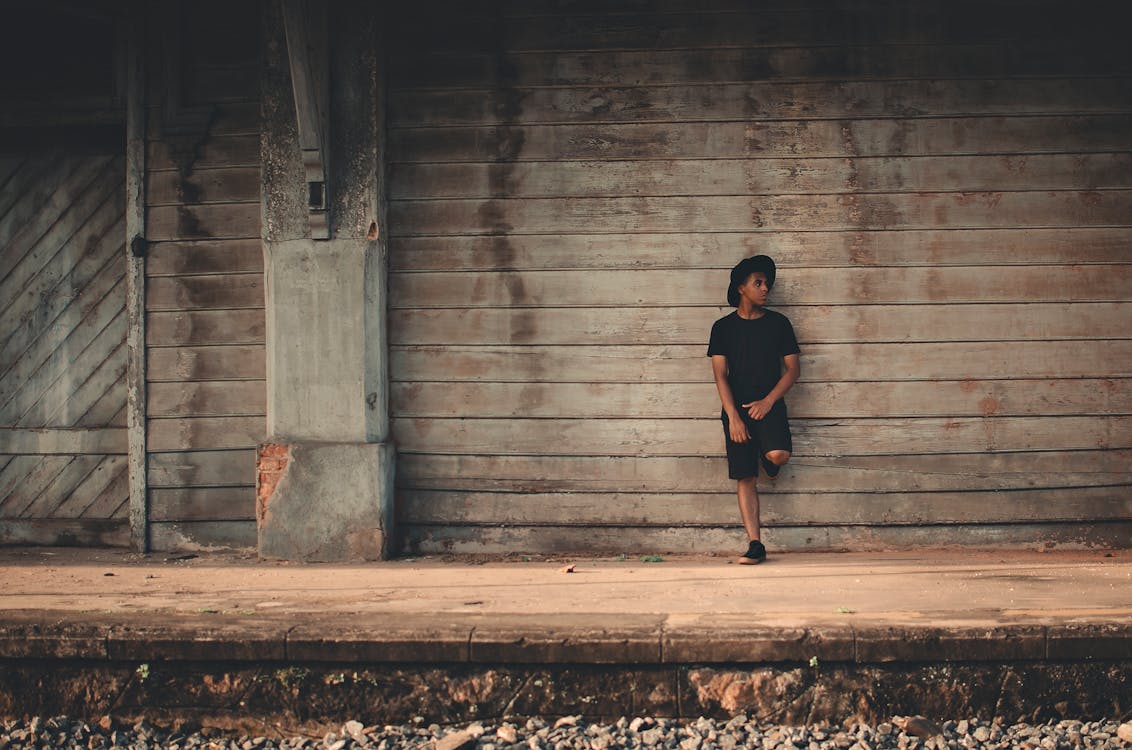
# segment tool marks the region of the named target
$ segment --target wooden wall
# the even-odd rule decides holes
[[[802,344],[803,378],[789,397],[797,456],[775,484],[761,483],[771,549],[883,548],[952,543],[1015,546],[1132,545],[1132,57],[1108,15],[1053,3],[657,0],[607,2],[518,0],[478,5],[418,2],[397,18],[390,58],[390,163],[392,409],[398,450],[398,512],[409,551],[735,551],[743,542],[732,484],[726,477],[718,402],[705,353],[710,324],[724,313],[728,269],[742,257],[765,251],[780,263],[772,305],[793,319]]]
[[[265,375],[263,265],[260,237],[259,164],[260,113],[259,4],[253,0],[184,3],[178,80],[171,83],[163,54],[170,41],[162,36],[167,19],[152,18],[147,157],[146,232],[149,244],[146,285],[149,517],[152,547],[158,550],[221,546],[254,547],[256,536],[254,517],[255,447],[265,436]],[[193,132],[184,123],[200,110],[213,112],[205,129]],[[180,88],[180,100],[171,115],[165,106],[168,91]]]

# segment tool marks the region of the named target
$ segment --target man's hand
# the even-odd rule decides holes
[[[769,399],[764,399],[743,404],[743,408],[747,409],[749,416],[757,421],[763,418],[769,413],[775,402]]]
[[[733,415],[729,415],[728,422],[729,433],[731,441],[735,443],[747,443],[750,439],[750,435],[740,415],[737,413]]]

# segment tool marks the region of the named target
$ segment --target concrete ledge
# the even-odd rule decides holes
[[[820,663],[892,664],[1132,660],[1132,624],[984,627],[847,626],[779,627],[752,625],[735,616],[636,615],[500,615],[462,614],[366,616],[365,623],[343,623],[343,615],[305,618],[297,625],[294,616],[252,617],[212,614],[73,615],[70,621],[51,611],[21,611],[0,614],[0,659],[239,661],[344,662],[609,665],[808,664],[815,656]]]
[[[550,618],[534,615],[499,618],[480,617],[472,634],[469,660],[478,663],[583,664],[659,664],[661,660],[662,629],[665,617],[659,616],[566,616]]]
[[[408,615],[391,620],[370,621],[363,625],[321,621],[309,622],[293,627],[286,637],[286,652],[288,659],[295,661],[328,662],[381,662],[402,663],[469,662],[469,643],[474,625],[466,622],[445,622],[434,616]]]

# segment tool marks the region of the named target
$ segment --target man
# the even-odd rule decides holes
[[[792,445],[784,396],[800,376],[799,347],[788,317],[764,307],[776,279],[776,265],[767,255],[757,255],[741,261],[733,268],[727,296],[729,304],[738,310],[714,322],[711,332],[708,353],[722,406],[722,418],[730,478],[736,480],[739,508],[748,540],[748,550],[737,560],[741,564],[757,564],[766,559],[766,550],[761,540],[757,481],[760,463],[769,478],[774,478],[790,458]]]

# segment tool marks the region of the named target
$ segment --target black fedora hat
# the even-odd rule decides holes
[[[776,276],[776,266],[773,260],[769,256],[760,254],[742,260],[732,268],[727,295],[727,300],[730,306],[739,307],[739,298],[738,287],[743,284],[752,273],[761,272],[766,276],[768,289],[773,288]]]

